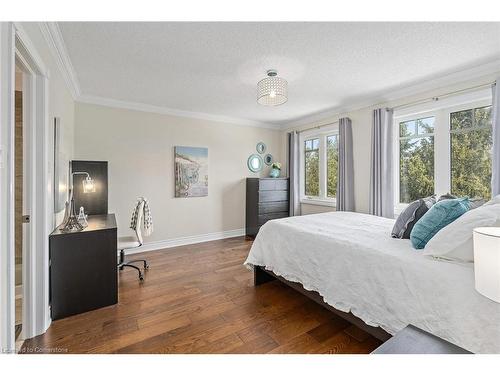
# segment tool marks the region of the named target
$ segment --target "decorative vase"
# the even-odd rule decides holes
[[[276,168],[272,168],[270,172],[269,176],[273,178],[278,178],[280,175],[280,170]]]
[[[84,208],[82,207],[80,207],[79,214],[77,218],[78,223],[84,228],[88,227],[87,216],[84,212]]]

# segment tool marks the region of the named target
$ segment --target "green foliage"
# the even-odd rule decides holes
[[[486,198],[491,197],[491,160],[492,140],[491,117],[491,107],[485,107],[463,111],[451,113],[451,193],[458,196],[464,196]]]
[[[338,135],[334,135],[327,137],[327,196],[331,198],[336,197],[337,184],[338,174]]]
[[[417,138],[400,138],[400,202],[407,203],[426,196],[432,195],[434,191],[434,136],[430,135]],[[403,129],[401,135],[404,137],[409,135],[408,129]],[[430,127],[426,129],[425,133],[430,133],[434,130]]]
[[[305,156],[305,195],[310,196],[319,196],[319,150],[314,150],[312,151],[306,151]]]
[[[319,139],[317,143],[306,141],[305,160],[305,194],[308,196],[319,196],[320,191],[319,186],[320,182],[319,175],[319,149],[313,145],[319,145]],[[336,195],[338,172],[338,135],[327,136],[326,142],[327,146],[326,152],[327,158],[327,196],[331,198],[335,197]]]
[[[451,167],[451,193],[458,196],[463,196],[487,198],[491,197],[491,150],[492,146],[491,115],[491,107],[484,107],[452,113],[450,117]],[[400,123],[400,201],[407,203],[434,193],[434,145],[433,124],[426,119]]]

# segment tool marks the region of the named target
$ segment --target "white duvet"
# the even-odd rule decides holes
[[[344,312],[351,312],[371,326],[380,326],[392,335],[407,325],[412,324],[473,352],[480,353],[500,353],[500,305],[475,292],[473,266],[434,260],[422,255],[421,251],[412,248],[409,240],[393,239],[390,235],[394,220],[363,214],[347,212],[334,212],[322,214],[292,217],[267,222],[260,230],[253,244],[245,264],[263,266],[290,281],[300,282],[306,289],[319,292],[328,304]]]

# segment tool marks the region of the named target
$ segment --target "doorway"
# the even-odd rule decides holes
[[[14,98],[15,110],[14,155],[15,155],[14,168],[14,191],[15,199],[14,216],[15,226],[14,230],[15,236],[15,323],[15,337],[16,341],[20,339],[22,330],[23,314],[23,217],[26,207],[24,200],[24,190],[23,165],[24,161],[23,122],[23,71],[16,61],[15,72],[15,94]]]
[[[47,237],[53,227],[52,198],[52,172],[49,161],[51,146],[48,99],[48,71],[21,24],[9,22],[0,22],[0,116],[0,204],[2,211],[0,218],[0,315],[0,353],[16,353],[16,336],[21,339],[33,337],[46,331],[50,323],[49,294],[49,262]],[[16,88],[15,75],[22,71],[22,84]],[[16,146],[16,138],[19,134],[22,127],[22,146]],[[23,223],[30,222],[19,227],[19,217]],[[18,175],[22,173],[22,183]]]

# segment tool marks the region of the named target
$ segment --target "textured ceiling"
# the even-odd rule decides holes
[[[409,85],[448,73],[459,71],[500,58],[500,23],[215,23],[111,23],[72,22],[58,23],[83,94],[201,113],[226,116],[268,123],[283,124],[304,116],[367,98],[378,93]],[[269,68],[277,69],[281,76],[289,81],[289,101],[280,107],[264,107],[256,104],[256,84]]]

